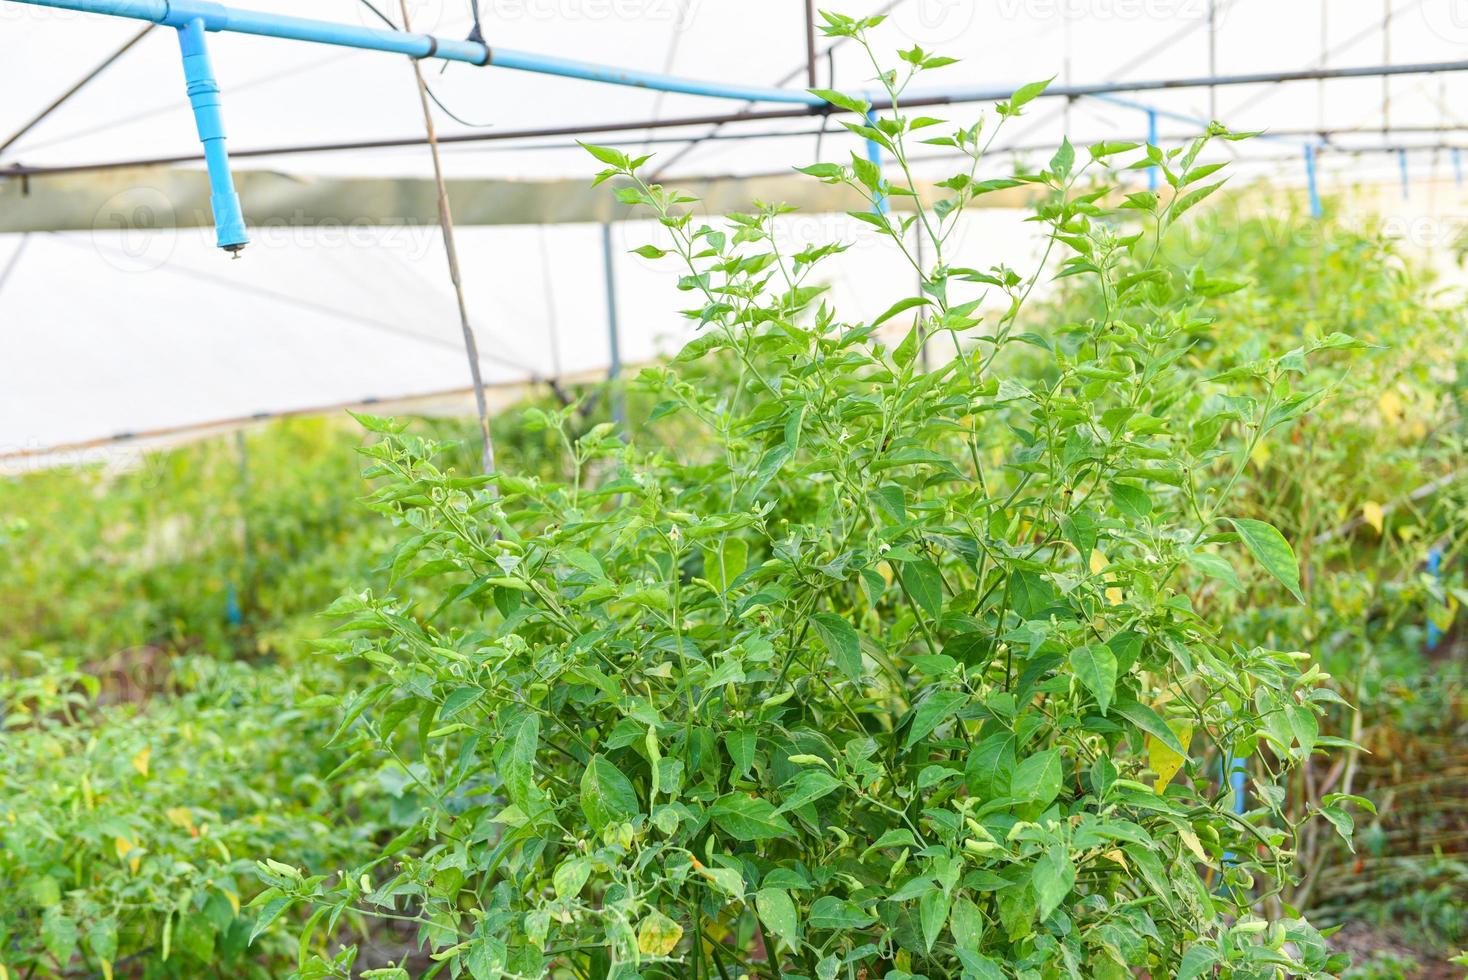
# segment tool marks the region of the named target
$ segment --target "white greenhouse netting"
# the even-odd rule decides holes
[[[97,172],[130,193],[122,211],[65,187],[38,222],[24,202],[60,178],[6,176],[6,167],[63,167],[198,154],[172,29],[157,28],[36,126],[26,124],[142,28],[138,22],[0,2],[0,143],[25,130],[0,156],[0,232],[14,231],[23,210],[29,234],[0,234],[0,457],[40,459],[60,447],[253,417],[461,391],[470,383],[439,232],[404,205],[402,223],[387,222],[399,200],[379,196],[356,212],[346,194],[329,220],[317,213],[257,228],[243,261],[231,262],[213,248],[210,230],[156,220],[182,202],[167,169]],[[915,43],[964,59],[920,85],[1005,87],[1055,74],[1058,84],[1225,75],[1289,69],[1454,61],[1468,52],[1468,23],[1452,0],[1268,3],[1258,0],[907,0],[832,4],[851,15],[893,8],[877,39],[883,53]],[[1318,162],[1325,191],[1363,180],[1456,188],[1458,107],[1468,103],[1468,74],[1447,73],[1181,89],[1126,96],[1038,102],[997,141],[992,173],[1043,160],[1058,140],[1145,139],[1151,106],[1163,140],[1192,136],[1207,117],[1271,135],[1229,148],[1239,174],[1297,187],[1303,181],[1302,146],[1332,132]],[[508,217],[478,213],[459,229],[461,257],[487,385],[512,386],[540,379],[604,375],[613,363],[601,225],[537,199]],[[740,84],[805,86],[805,5],[787,0],[479,0],[489,44]],[[424,123],[406,58],[236,35],[209,36],[232,151],[421,138]],[[596,167],[568,136],[499,141],[509,131],[701,116],[740,109],[741,103],[465,65],[424,64],[436,97],[457,118],[435,109],[450,179],[587,180]],[[840,127],[807,117],[725,127],[718,135],[765,134],[759,139],[709,139],[681,153],[708,125],[587,136],[673,159],[667,179],[759,175],[866,150]],[[626,254],[654,232],[643,222],[611,225],[622,363],[644,362],[687,338],[673,271]],[[237,157],[237,178],[268,171],[306,189],[333,178],[376,178],[421,202],[432,166],[424,145]],[[848,319],[878,312],[907,291],[873,244],[853,248],[829,269],[836,302]],[[1021,211],[996,208],[967,218],[955,262],[984,266],[1035,254]],[[373,26],[380,23],[360,0],[239,0],[242,7]],[[470,29],[469,0],[413,0],[413,28],[459,38]],[[874,70],[853,44],[817,61],[820,84],[864,89]],[[791,238],[871,241],[850,218],[814,214],[789,221]],[[246,213],[292,216],[294,197],[244,193]],[[945,118],[972,119],[985,105],[932,109]],[[942,176],[940,159],[921,163],[923,177]]]

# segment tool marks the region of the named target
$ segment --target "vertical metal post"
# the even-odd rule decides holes
[[[1409,189],[1409,176],[1407,152],[1405,148],[1399,148],[1397,151],[1403,200],[1408,200],[1410,196]]]
[[[232,253],[236,258],[249,241],[239,199],[232,179],[220,104],[220,90],[214,75],[207,48],[205,23],[201,17],[186,21],[177,28],[188,92],[205,157],[211,191],[211,208],[216,228],[217,246]]]
[[[615,270],[615,256],[613,248],[612,224],[607,222],[602,224],[602,236],[610,361],[608,379],[612,392],[613,419],[621,426],[626,423],[626,409],[625,394],[620,387],[621,359],[618,306]]]
[[[1382,65],[1391,65],[1391,38],[1390,25],[1392,17],[1392,0],[1383,0],[1383,11],[1382,34],[1383,46]],[[1382,131],[1384,135],[1390,132],[1391,86],[1390,76],[1382,75]]]
[[[495,471],[495,457],[490,428],[487,402],[476,336],[469,316],[458,258],[451,207],[446,183],[444,178],[435,127],[429,102],[428,89],[419,60],[413,59],[412,64],[420,99],[435,177],[440,225],[452,284],[455,292],[463,337],[474,390],[481,441],[481,470],[486,475],[493,475]],[[411,32],[411,23],[406,0],[399,0],[404,32]],[[491,483],[490,494],[497,497],[499,488]]]
[[[1320,0],[1320,51],[1319,66],[1323,69],[1327,67],[1330,55],[1328,44],[1328,29],[1329,25],[1328,12],[1329,0]],[[1317,84],[1317,129],[1323,133],[1326,129],[1326,81],[1322,78]]]
[[[817,67],[816,19],[815,0],[805,0],[806,42],[807,53],[806,64],[807,87],[813,89],[818,87]]]
[[[1217,77],[1217,0],[1209,0],[1208,13],[1208,71],[1210,77]],[[1210,121],[1216,121],[1218,117],[1217,106],[1217,86],[1209,86],[1209,115]]]
[[[231,626],[240,626],[244,623],[245,611],[253,606],[254,596],[253,548],[249,518],[250,482],[249,456],[245,429],[237,429],[234,435],[234,444],[238,474],[237,493],[240,516],[241,580],[238,590],[232,581],[229,586],[227,616]]]
[[[1150,146],[1158,146],[1158,118],[1155,110],[1147,110],[1148,130],[1147,140]],[[1148,191],[1156,192],[1159,185],[1159,167],[1153,166],[1148,168]]]
[[[1307,143],[1304,148],[1308,198],[1311,217],[1317,219],[1322,218],[1323,210],[1318,190],[1316,158],[1316,147],[1312,144]]]
[[[1463,185],[1463,170],[1461,156],[1461,151],[1456,147],[1451,150],[1451,157],[1453,165],[1456,185],[1460,187]]]

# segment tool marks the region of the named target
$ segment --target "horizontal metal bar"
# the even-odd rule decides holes
[[[1203,78],[1106,83],[1102,85],[1051,86],[1041,97],[1075,98],[1143,91],[1266,83],[1284,81],[1462,71],[1468,70],[1468,61],[1325,69]],[[839,107],[800,107],[605,123],[587,123],[548,127],[439,135],[440,144],[461,144],[675,128],[803,118],[824,113],[844,113]],[[314,144],[302,144],[232,151],[235,158],[252,158],[411,147],[425,144],[422,136]],[[188,154],[90,163],[30,167],[18,166],[0,171],[2,175],[24,176],[174,165],[201,161],[201,155]],[[1000,101],[1012,95],[1011,89],[957,91],[902,99],[904,109],[978,101]],[[890,99],[874,100],[873,108],[881,110],[893,108]],[[74,3],[97,2],[101,0],[66,0]]]

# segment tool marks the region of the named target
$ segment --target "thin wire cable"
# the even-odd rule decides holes
[[[670,168],[696,149],[707,137],[720,132],[725,124],[721,122],[713,125],[703,136],[691,138],[687,146],[672,155],[658,166],[648,179],[653,181],[660,179]],[[809,71],[805,62],[788,72],[773,84],[777,87],[783,86]],[[874,16],[885,16],[907,0],[889,0],[875,12]],[[849,39],[842,36],[827,46],[824,53],[829,60],[834,51]],[[755,106],[755,102],[746,102],[742,109],[747,110]]]
[[[104,72],[143,39],[156,25],[150,23],[143,28],[30,120],[0,145],[0,154],[2,154]]]
[[[685,20],[689,12],[688,0],[679,0],[679,9],[673,24],[673,31],[664,56],[662,74],[672,74],[685,25]],[[661,118],[661,114],[667,93],[660,90],[655,93],[650,117],[654,122]],[[645,136],[650,139],[654,130],[650,127]]]
[[[164,263],[161,270],[254,297],[267,299],[308,311],[357,324],[394,337],[427,345],[452,352],[460,352],[463,348],[459,343],[407,330],[395,324],[286,293],[242,282],[233,277],[196,269],[187,269]],[[74,236],[63,232],[47,232],[52,239],[70,247],[103,251],[124,259],[133,258],[126,250],[97,241],[84,243]],[[538,375],[535,369],[527,365],[492,355],[483,355],[483,361],[526,374],[527,380],[534,381]]]
[[[30,233],[22,234],[15,250],[10,257],[4,269],[0,273],[0,293],[3,291],[19,263],[30,242]]]
[[[1374,24],[1360,31],[1326,51],[1308,67],[1312,69],[1327,67],[1330,58],[1347,50],[1380,30],[1379,25]],[[1234,116],[1277,94],[1281,89],[1282,83],[1274,82],[1267,88],[1238,103],[1229,110],[1228,115]],[[1408,4],[1393,12],[1392,17],[1399,17],[1424,4],[1425,0],[1412,0]],[[1318,82],[1323,86],[1329,79],[1322,78]]]
[[[479,129],[491,129],[496,127],[494,123],[474,123],[463,118],[448,107],[426,81],[427,97],[452,120],[468,128]],[[405,27],[400,27],[369,0],[358,1],[393,31],[403,31]],[[477,32],[479,28],[479,19],[477,2],[473,2],[473,13],[475,26],[473,30]],[[447,69],[447,61],[442,68]]]
[[[475,333],[469,316],[460,270],[449,197],[444,177],[432,114],[429,103],[430,92],[419,59],[412,59],[411,64],[417,84],[435,175],[440,223],[447,256],[450,275],[456,295],[462,332],[473,383],[482,444],[481,462],[484,475],[493,475],[495,471],[494,447],[490,430],[488,408]],[[398,0],[405,29],[410,29],[410,19],[406,0]],[[490,484],[489,491],[492,498],[498,494],[497,485]]]
[[[77,140],[96,136],[98,133],[117,129],[132,123],[175,113],[179,110],[177,100],[171,100],[128,114],[114,117],[81,130],[73,131],[27,145],[27,152],[53,147]],[[277,69],[245,80],[230,83],[229,90],[232,100],[241,92],[328,68],[340,62],[361,55],[360,51],[344,50],[338,53],[327,53],[316,59],[281,70]]]

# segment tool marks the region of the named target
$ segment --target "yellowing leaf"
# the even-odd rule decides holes
[[[1200,862],[1208,862],[1208,857],[1199,840],[1195,833],[1187,829],[1179,829],[1179,836],[1187,847]]]
[[[1093,549],[1089,561],[1090,570],[1092,575],[1100,575],[1109,565],[1109,559],[1098,549]],[[1115,586],[1106,588],[1106,598],[1109,605],[1119,605],[1123,600],[1123,594],[1121,589]]]
[[[1383,531],[1384,511],[1382,505],[1374,501],[1368,501],[1362,504],[1361,513],[1363,521],[1372,527],[1379,535]]]
[[[1149,767],[1157,774],[1154,786],[1156,792],[1160,795],[1186,761],[1187,757],[1178,753],[1161,741],[1148,734],[1146,741],[1146,747]],[[1187,747],[1192,735],[1192,724],[1170,719],[1167,724],[1183,747]]]
[[[670,955],[683,935],[683,928],[675,921],[655,909],[640,924],[637,935],[639,951],[645,955],[662,957]]]
[[[230,904],[236,916],[238,916],[241,908],[239,899],[236,894],[231,891],[224,890],[223,893]]]
[[[1271,457],[1272,452],[1267,442],[1261,440],[1256,446],[1250,457],[1256,469],[1261,470],[1267,466]]]
[[[177,807],[165,810],[165,818],[174,826],[191,831],[194,829],[191,812],[187,807]]]
[[[1402,400],[1395,390],[1390,388],[1383,392],[1378,401],[1378,409],[1384,421],[1391,424],[1401,419],[1404,409],[1404,405]]]
[[[135,850],[136,846],[126,838],[120,836],[115,838],[114,845],[118,858],[126,860],[131,871],[136,874],[140,866],[141,855],[135,856],[129,859],[128,854]]]
[[[133,766],[142,776],[147,777],[149,773],[150,747],[145,746],[142,750],[135,755],[131,761]]]

